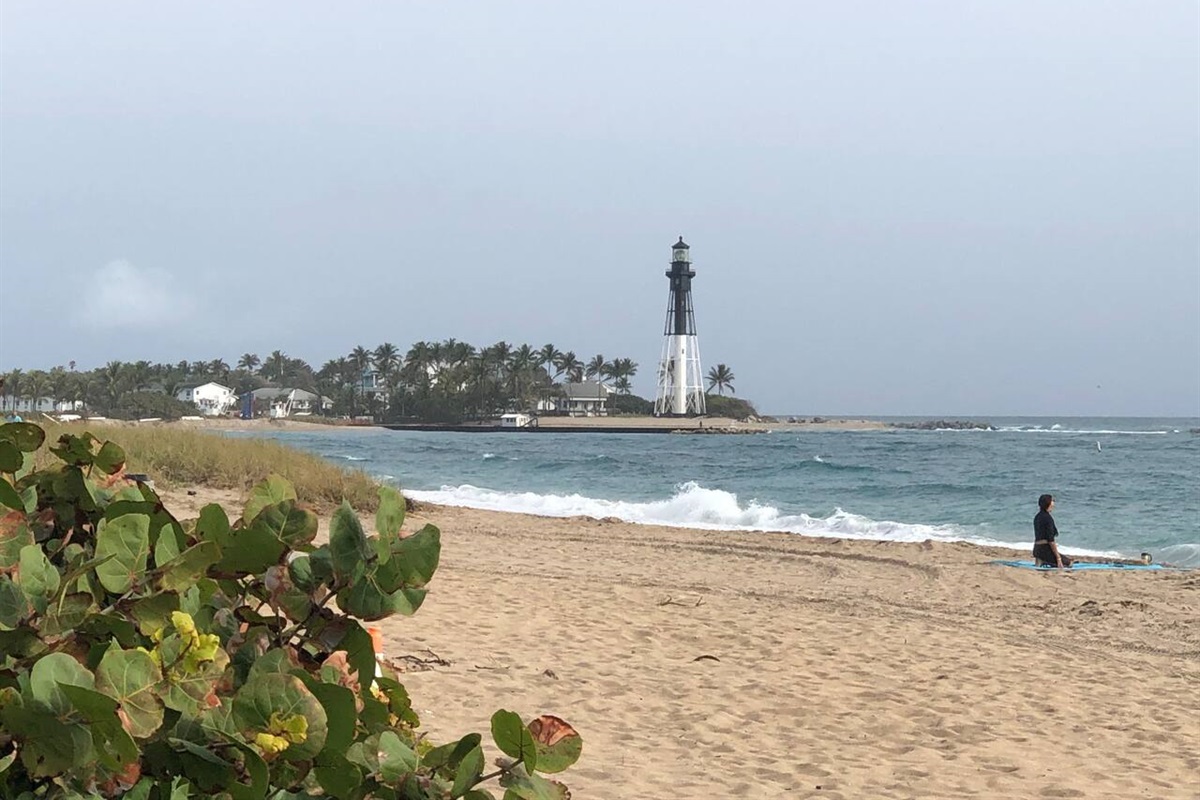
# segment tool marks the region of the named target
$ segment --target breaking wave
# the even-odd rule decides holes
[[[827,517],[783,513],[778,508],[753,501],[743,502],[733,493],[689,482],[680,485],[670,498],[646,502],[597,499],[578,494],[539,494],[531,492],[502,492],[468,485],[446,486],[434,491],[405,491],[414,500],[436,504],[553,517],[616,518],[630,523],[715,530],[774,531],[817,537],[906,542],[936,541],[969,543],[1026,550],[1031,546],[1027,543],[1004,542],[976,534],[960,526],[874,520],[839,508]],[[1118,553],[1065,548],[1064,552],[1084,555],[1118,557]]]

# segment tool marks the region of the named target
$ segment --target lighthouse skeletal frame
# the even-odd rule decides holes
[[[700,354],[690,285],[695,275],[690,256],[690,249],[681,236],[673,246],[671,267],[666,273],[670,286],[664,331],[664,345],[658,371],[658,382],[655,409],[655,416],[682,416],[703,415],[706,410]]]

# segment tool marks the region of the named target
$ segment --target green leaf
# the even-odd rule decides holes
[[[201,510],[195,526],[195,535],[200,539],[206,541],[213,541],[222,546],[228,543],[230,538],[230,524],[225,511],[221,505],[214,503],[204,506]]]
[[[26,520],[25,514],[18,511],[12,511],[0,517],[0,570],[5,570],[17,565],[19,561],[21,549],[26,546],[34,544],[34,536]]]
[[[299,590],[311,594],[320,584],[313,573],[312,563],[310,557],[306,555],[301,555],[289,561],[288,572],[294,586]]]
[[[222,557],[216,568],[220,573],[250,574],[257,575],[271,566],[280,563],[287,546],[269,530],[256,524],[248,528],[235,528],[230,531],[228,542],[221,545]]]
[[[18,581],[23,591],[38,614],[45,612],[50,599],[56,594],[60,584],[60,575],[46,557],[41,547],[37,545],[27,545],[20,550]]]
[[[432,748],[421,758],[421,766],[427,769],[436,770],[448,767],[454,769],[471,750],[480,745],[482,737],[476,732],[463,737],[458,741]]]
[[[16,423],[7,423],[0,425],[0,441],[10,442],[22,452],[31,453],[39,449],[46,439],[44,430],[34,423],[18,422]]]
[[[0,472],[9,473],[15,473],[23,467],[24,463],[24,455],[12,442],[0,440]]]
[[[375,674],[376,656],[370,634],[356,621],[350,620],[345,632],[331,650],[344,650],[347,654],[348,665],[356,672],[362,696],[366,699],[374,700],[370,690],[371,681]]]
[[[97,575],[103,587],[111,593],[122,594],[129,590],[137,579],[145,573],[150,549],[149,532],[150,518],[142,514],[128,514],[112,520],[101,520],[97,534],[96,557],[110,559],[96,568]]]
[[[426,594],[426,590],[402,588],[390,593],[382,590],[377,581],[376,572],[373,571],[353,582],[349,587],[341,590],[337,595],[337,604],[344,610],[357,617],[366,621],[372,621],[382,619],[398,612],[409,617],[420,607]]]
[[[327,726],[326,742],[320,758],[332,753],[343,754],[353,740],[357,719],[357,712],[354,693],[345,687],[323,682],[310,677],[304,682],[320,703],[326,714]]]
[[[140,756],[136,743],[122,725],[117,713],[118,703],[107,695],[80,687],[63,684],[61,688],[66,697],[71,701],[75,708],[90,724],[98,758],[103,766],[111,770],[117,770],[126,765],[138,761]]]
[[[168,669],[164,677],[165,692],[160,690],[158,693],[166,707],[194,717],[203,707],[206,699],[223,677],[229,662],[229,655],[218,646],[212,660],[199,662],[190,670]],[[186,659],[185,650],[188,646],[176,632],[165,637],[159,647],[162,663],[169,665]]]
[[[359,797],[356,793],[362,785],[363,779],[361,768],[339,755],[323,755],[314,769],[317,782],[327,794],[338,799]]]
[[[94,457],[92,447],[97,440],[89,433],[84,433],[81,437],[69,434],[64,434],[57,439],[57,444],[48,449],[69,465],[79,467],[91,465]]]
[[[262,527],[294,550],[309,543],[315,538],[318,528],[318,517],[311,511],[297,507],[295,500],[288,500],[263,508],[255,517],[252,527]]]
[[[500,785],[510,793],[523,800],[567,800],[571,795],[564,784],[522,771],[518,768],[503,775],[500,779]]]
[[[455,776],[451,792],[451,798],[463,797],[475,784],[482,773],[484,762],[483,750],[477,745],[467,751],[458,764],[455,770]]]
[[[47,610],[39,627],[42,634],[49,636],[60,636],[73,630],[81,624],[91,610],[94,604],[94,598],[88,593],[72,593],[63,595],[57,602],[51,604]]]
[[[93,460],[94,465],[106,474],[113,474],[121,470],[125,466],[126,455],[123,449],[114,443],[106,441],[95,456]]]
[[[56,714],[63,715],[74,706],[62,692],[60,684],[69,684],[93,690],[95,683],[94,675],[71,656],[64,653],[51,653],[41,658],[34,664],[29,676],[30,688],[33,698],[49,707]]]
[[[130,609],[139,630],[143,635],[149,636],[165,627],[170,620],[170,615],[172,611],[180,610],[180,599],[177,594],[168,592],[154,594],[133,604]]]
[[[234,720],[241,729],[249,732],[247,738],[251,740],[256,732],[266,732],[270,729],[272,716],[287,717],[299,714],[307,721],[306,739],[302,742],[294,742],[279,755],[292,762],[312,759],[323,749],[327,735],[327,719],[322,705],[298,677],[273,673],[253,676],[236,694],[233,701]]]
[[[169,527],[160,531],[154,546],[154,563],[156,567],[161,568],[179,556],[182,551],[179,541]],[[151,521],[152,525],[154,521],[152,517]]]
[[[162,567],[163,573],[159,583],[165,591],[179,591],[193,585],[206,574],[209,568],[222,558],[221,548],[215,542],[203,541],[191,547]],[[159,541],[170,537],[162,536]]]
[[[111,646],[102,659],[96,671],[96,688],[116,699],[128,716],[130,733],[136,738],[147,738],[156,732],[163,723],[164,711],[156,690],[163,677],[160,669],[147,652],[139,650],[122,650]]]
[[[24,511],[24,503],[20,495],[6,478],[0,477],[0,504],[14,510]]]
[[[376,686],[383,692],[387,699],[389,712],[405,723],[413,727],[417,727],[420,721],[412,705],[411,699],[404,685],[393,679],[385,676],[381,676],[375,679]],[[465,752],[463,748],[465,742],[472,737],[481,738],[478,734],[470,734],[459,742],[454,753]]]
[[[283,477],[273,473],[265,480],[254,487],[251,491],[243,512],[243,521],[248,525],[253,522],[260,512],[268,506],[276,504],[286,500],[296,500],[297,498],[293,485]]]
[[[406,509],[406,501],[402,494],[394,488],[389,486],[381,486],[378,491],[380,500],[376,516],[376,531],[381,535],[398,535],[403,525]]]
[[[10,631],[14,629],[23,621],[35,612],[27,597],[20,587],[6,575],[0,575],[0,631]]]
[[[392,731],[388,730],[383,732],[380,737],[379,746],[380,775],[385,782],[395,784],[416,771],[418,763],[418,758],[416,752],[406,744]]]
[[[344,501],[335,512],[330,523],[330,539],[329,546],[334,574],[342,584],[347,584],[357,579],[365,572],[367,560],[372,553],[358,518],[349,504]]]
[[[440,530],[434,526],[426,525],[420,531],[405,539],[393,539],[388,542],[390,555],[386,563],[381,563],[378,569],[378,580],[382,589],[391,592],[402,587],[413,588],[421,588],[428,584],[438,566],[440,555]],[[385,540],[392,537],[380,537]]]
[[[564,771],[578,760],[582,751],[582,739],[575,729],[559,717],[548,715],[543,715],[530,722],[528,727],[537,751],[537,771],[543,773],[556,773]]]
[[[491,720],[492,736],[497,746],[506,754],[521,761],[529,772],[536,770],[537,756],[536,747],[530,732],[517,713],[501,709],[494,713]]]

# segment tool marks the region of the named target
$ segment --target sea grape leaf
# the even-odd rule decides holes
[[[165,591],[177,591],[186,589],[196,584],[198,580],[206,574],[209,567],[221,560],[222,554],[219,545],[210,541],[203,541],[191,547],[163,566],[163,573],[159,583]],[[160,537],[160,541],[169,537]]]
[[[21,548],[34,543],[34,536],[26,520],[25,514],[20,511],[12,511],[0,517],[0,571],[4,571],[18,564]]]
[[[327,737],[327,720],[323,706],[298,677],[272,673],[255,675],[238,691],[233,700],[234,720],[242,730],[250,732],[247,738],[253,739],[254,733],[269,731],[273,715],[281,718],[302,715],[308,724],[304,741],[291,743],[280,755],[284,759],[295,762],[314,758],[323,748]]]
[[[133,604],[130,610],[137,623],[138,629],[142,634],[148,636],[164,628],[170,620],[170,612],[180,610],[180,599],[177,593],[170,592],[164,592],[151,595]]]
[[[505,797],[514,796],[523,800],[568,800],[571,795],[564,784],[544,778],[538,775],[523,771],[518,768],[502,775],[499,784],[507,790]]]
[[[376,621],[397,612],[409,617],[420,607],[426,594],[426,590],[401,588],[393,592],[385,592],[378,583],[376,572],[373,571],[339,592],[337,596],[338,605],[347,612],[366,621]]]
[[[95,570],[103,588],[112,593],[122,594],[130,589],[136,580],[145,572],[150,550],[149,530],[150,518],[143,514],[128,514],[112,520],[102,520],[98,528],[96,550],[96,558],[109,558]]]
[[[390,558],[378,567],[379,583],[384,590],[391,592],[401,587],[420,588],[427,585],[437,568],[440,556],[440,530],[434,526],[428,524],[412,536],[402,539],[386,535],[380,538],[389,542]]]
[[[419,718],[412,706],[411,699],[404,685],[391,678],[380,676],[374,680],[379,690],[383,692],[387,699],[389,712],[405,723],[414,727],[419,725]],[[481,738],[478,734],[470,734],[457,744],[454,753],[458,753],[464,749],[464,743],[472,737]]]
[[[482,749],[477,742],[475,746],[471,747],[462,757],[457,765],[448,764],[456,769],[451,792],[451,796],[455,798],[464,796],[474,785],[478,780],[482,772],[484,764],[484,757]]]
[[[381,535],[399,535],[404,522],[406,509],[406,501],[402,494],[394,488],[389,486],[381,486],[378,491],[379,497],[379,505],[376,515],[376,531]]]
[[[97,440],[89,433],[85,433],[81,436],[66,434],[60,436],[56,444],[48,449],[69,465],[79,467],[92,465],[94,456],[92,446]]]
[[[195,535],[202,540],[215,542],[223,547],[230,541],[230,523],[225,511],[220,504],[210,503],[202,508],[195,525]]]
[[[264,507],[256,516],[251,527],[262,527],[292,548],[295,549],[307,544],[315,538],[318,527],[318,518],[312,511],[298,507],[293,499]]]
[[[530,722],[528,727],[537,751],[537,771],[543,773],[556,773],[564,771],[579,759],[582,749],[582,738],[574,728],[559,717],[544,714]]]
[[[401,740],[393,731],[388,730],[383,732],[380,736],[378,748],[380,774],[384,781],[393,784],[416,771],[418,763],[418,757],[415,751]]]
[[[330,523],[330,538],[329,547],[334,573],[340,582],[344,584],[357,580],[365,570],[367,561],[371,555],[371,549],[358,519],[350,505],[344,501],[335,512]]]
[[[34,613],[34,610],[25,594],[17,584],[5,575],[0,575],[0,631],[10,631],[14,629],[24,620]]]
[[[106,441],[94,457],[93,464],[103,472],[110,475],[118,472],[125,466],[126,458],[125,451],[118,445],[110,441]]]
[[[60,684],[69,684],[93,690],[95,683],[95,676],[71,656],[65,653],[51,653],[41,658],[34,664],[29,676],[30,689],[33,699],[47,705],[54,713],[63,716],[74,706],[62,691]]]
[[[93,605],[94,599],[90,593],[71,593],[63,595],[57,602],[51,604],[45,613],[39,627],[41,634],[49,636],[58,636],[73,630],[79,626],[87,616]]]
[[[357,719],[357,713],[354,693],[345,687],[321,681],[306,675],[302,678],[308,688],[320,703],[325,712],[327,724],[327,732],[325,746],[319,758],[323,759],[326,755],[343,753],[353,740]]]
[[[267,529],[256,524],[251,526],[231,529],[227,543],[221,545],[222,557],[216,568],[222,573],[259,574],[271,566],[279,563],[286,549],[286,545]]]
[[[11,442],[0,439],[0,472],[14,474],[24,466],[24,454]]]
[[[56,594],[60,584],[60,575],[56,568],[49,562],[40,546],[31,544],[20,549],[18,580],[22,590],[36,611],[40,614],[45,612],[50,599]]]
[[[289,561],[288,568],[289,576],[294,586],[300,591],[310,593],[314,591],[320,583],[313,573],[312,562],[310,557],[306,555],[301,555]]]
[[[0,505],[20,511],[24,510],[25,506],[20,494],[16,491],[12,484],[5,478],[0,477]]]
[[[494,713],[491,719],[491,731],[496,745],[506,754],[521,761],[529,772],[536,770],[537,758],[536,747],[531,733],[516,713],[502,709]]]
[[[26,453],[31,453],[39,449],[45,441],[45,432],[41,427],[32,423],[18,422],[0,424],[0,441],[10,442],[19,450]]]
[[[182,551],[178,539],[174,536],[168,530],[159,534],[154,546],[154,563],[156,567],[162,567],[180,555]]]
[[[288,500],[296,501],[297,497],[293,485],[283,477],[276,474],[272,474],[252,489],[243,511],[243,521],[248,525],[253,522],[260,512],[267,507]]]
[[[116,700],[103,693],[64,683],[62,690],[78,712],[90,723],[98,758],[105,767],[114,770],[139,760],[139,750],[131,735],[123,726],[117,712],[118,704]]]
[[[116,647],[109,647],[96,670],[96,688],[117,700],[129,719],[129,731],[135,738],[147,738],[157,731],[163,722],[164,710],[156,691],[163,677],[160,669],[147,652],[140,650],[122,650]]]

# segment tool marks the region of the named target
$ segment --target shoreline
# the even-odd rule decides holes
[[[1193,689],[1200,678],[1200,579],[1195,573],[1039,573],[988,565],[989,550],[965,543],[898,543],[814,538],[774,532],[708,531],[583,518],[539,517],[421,503],[408,517],[406,531],[431,522],[442,530],[442,562],[417,617],[382,622],[386,653],[396,662],[431,651],[447,663],[401,676],[428,731],[440,742],[486,726],[494,708],[562,715],[584,735],[584,758],[562,777],[577,797],[676,797],[817,798],[1191,796],[1190,780],[1200,766],[1200,704]],[[185,519],[210,500],[241,507],[232,492],[163,493],[168,506]],[[1051,682],[1053,702],[1030,682],[1033,675]]]

